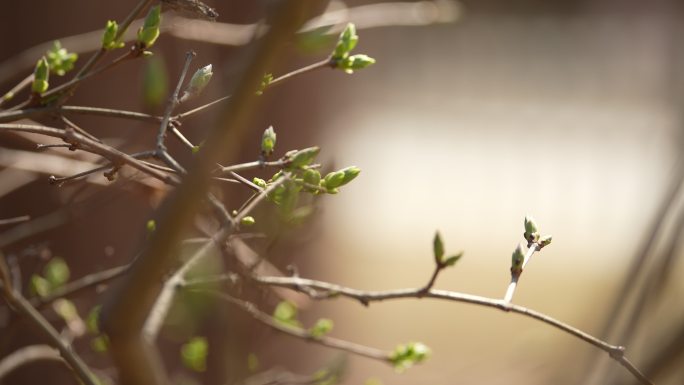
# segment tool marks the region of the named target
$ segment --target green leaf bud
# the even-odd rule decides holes
[[[43,274],[45,278],[50,284],[52,289],[60,286],[67,282],[70,276],[70,270],[67,264],[63,259],[57,257],[52,259],[48,262],[44,268]]]
[[[246,216],[242,218],[240,222],[242,226],[251,226],[255,224],[255,219],[251,216]]]
[[[207,85],[211,79],[213,75],[212,69],[212,65],[208,63],[208,65],[198,69],[193,75],[187,87],[186,87],[183,99],[185,99],[199,95]]]
[[[540,249],[548,245],[552,242],[552,236],[550,235],[543,235],[539,240]]]
[[[297,151],[289,156],[290,160],[288,166],[290,168],[299,168],[308,165],[313,161],[320,151],[320,148],[316,146]]]
[[[364,54],[358,54],[351,56],[347,57],[337,62],[337,68],[344,70],[346,73],[351,74],[356,70],[362,69],[367,67],[375,63],[375,59]]]
[[[352,23],[348,23],[344,30],[341,33],[334,51],[332,56],[334,60],[339,60],[344,58],[348,55],[350,51],[354,49],[358,41],[358,36],[356,33],[355,25]]]
[[[303,174],[303,182],[309,185],[316,186],[320,185],[319,184],[321,179],[321,175],[319,171],[315,169],[307,169]]]
[[[266,129],[265,129],[262,136],[261,147],[262,154],[265,156],[270,156],[272,153],[276,143],[276,134],[272,126],[270,126]]]
[[[149,233],[153,233],[156,229],[156,221],[152,219],[151,219],[146,222],[146,228],[148,232]]]
[[[91,349],[96,352],[101,353],[105,352],[108,350],[109,342],[108,337],[105,335],[101,335],[97,337],[92,339],[90,343]]]
[[[208,342],[206,338],[202,337],[194,337],[181,347],[181,355],[183,363],[187,368],[197,372],[204,372],[206,369],[206,364],[208,352]]]
[[[427,346],[421,343],[417,342],[415,343],[411,343],[398,345],[390,355],[390,360],[397,371],[402,371],[414,365],[422,362],[428,358],[431,352]]]
[[[439,232],[437,231],[436,230],[435,235],[433,241],[433,253],[435,261],[437,265],[442,265],[444,261],[443,262],[444,252],[444,245]]]
[[[523,251],[523,243],[519,243],[512,254],[511,273],[516,274],[521,274],[525,256],[525,254]]]
[[[256,177],[254,177],[252,181],[254,184],[262,189],[264,189],[268,186],[267,185],[266,181],[260,178]]]
[[[34,72],[34,79],[32,85],[32,91],[39,94],[44,92],[48,90],[49,84],[48,82],[49,78],[49,65],[46,57],[42,57],[37,63]]]
[[[161,13],[161,5],[156,5],[158,6],[151,7],[144,21],[143,26],[139,29],[137,39],[138,42],[142,48],[149,48],[154,44],[160,33]]]
[[[334,171],[327,174],[324,179],[325,184],[325,188],[329,191],[338,187],[342,185],[345,178],[345,175],[343,171]]]
[[[344,177],[342,182],[339,186],[345,185],[352,181],[354,179],[359,175],[361,171],[358,167],[354,166],[350,166],[338,171],[345,173],[344,174]]]
[[[86,325],[89,332],[93,334],[97,334],[100,332],[99,323],[99,319],[101,311],[101,306],[97,305],[91,309],[86,318]]]
[[[309,330],[309,334],[314,338],[318,339],[326,335],[332,331],[334,324],[332,320],[326,318],[322,318],[317,320],[316,324]]]
[[[285,325],[290,326],[294,326],[298,327],[301,325],[297,318],[298,314],[298,310],[296,305],[289,301],[281,301],[276,307],[273,314],[273,318],[278,322]]]
[[[116,38],[118,31],[118,26],[117,22],[113,20],[109,20],[106,24],[105,30],[102,39],[102,48],[105,50],[110,50],[120,48],[122,48],[126,43],[116,40]]]
[[[274,78],[272,74],[268,73],[263,76],[259,88],[256,92],[257,95],[262,95],[264,91],[272,82]]]
[[[51,290],[51,286],[49,282],[44,278],[34,273],[31,277],[30,283],[31,291],[40,297],[45,297],[50,294]]]
[[[78,58],[78,54],[74,53],[69,53],[66,49],[62,47],[60,42],[56,40],[53,44],[53,47],[47,51],[46,56],[50,70],[50,72],[59,76],[63,76],[74,68],[74,64]]]
[[[529,215],[525,217],[524,222],[525,233],[524,234],[525,239],[529,242],[535,241],[538,237],[538,228],[535,220]]]

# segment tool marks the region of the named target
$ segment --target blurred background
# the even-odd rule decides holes
[[[274,266],[297,265],[300,275],[371,291],[425,285],[433,269],[432,236],[440,230],[448,253],[466,252],[456,267],[442,272],[435,287],[496,298],[503,296],[510,278],[510,254],[522,237],[524,215],[534,215],[543,234],[553,234],[553,244],[534,256],[522,277],[513,302],[547,314],[615,344],[627,346],[627,356],[658,384],[681,384],[684,379],[684,322],[681,235],[684,225],[680,190],[683,174],[681,151],[683,78],[682,7],[678,1],[439,1],[384,3],[384,9],[370,6],[379,2],[331,1],[325,13],[360,24],[357,52],[375,57],[377,64],[351,75],[323,69],[269,90],[240,158],[254,161],[263,129],[272,124],[278,134],[278,153],[320,144],[322,164],[359,165],[362,175],[339,194],[320,199],[318,217],[272,251]],[[631,384],[634,378],[604,353],[548,325],[521,316],[464,304],[424,299],[390,301],[365,307],[347,300],[310,303],[301,312],[306,325],[325,315],[335,321],[333,336],[390,351],[398,343],[421,341],[433,350],[430,360],[401,374],[383,363],[349,355],[342,384],[362,384],[371,376],[386,384]],[[26,279],[53,254],[68,260],[73,278],[128,261],[145,239],[144,224],[164,194],[159,187],[118,181],[109,188],[101,175],[57,188],[47,183],[47,176],[73,174],[46,159],[37,166],[30,162],[36,137],[0,134],[0,219],[23,215],[42,219],[86,196],[88,207],[70,211],[64,223],[6,246],[4,253],[18,257]],[[161,37],[152,59],[126,64],[83,84],[69,104],[126,109],[159,114],[178,76],[186,50],[197,51],[194,67],[213,63],[215,78],[196,106],[223,95],[240,71],[242,43],[190,34],[194,22],[175,16],[164,22],[171,32]],[[28,49],[55,39],[74,51],[64,37],[99,30],[107,19],[122,19],[137,1],[95,2],[80,0],[49,2],[29,0],[5,5],[0,28],[0,82],[4,93],[29,73],[37,58]],[[259,359],[260,369],[282,367],[297,373],[311,373],[336,360],[340,353],[254,327],[248,320],[229,324],[240,333],[240,344]],[[157,128],[145,123],[79,115],[78,124],[128,152],[140,151],[153,140]],[[337,37],[315,36],[295,40],[273,74],[281,74],[325,58]],[[218,22],[244,25],[260,22],[264,2],[206,1],[219,12]],[[41,337],[4,311],[0,315],[0,357]],[[216,109],[184,121],[183,132],[194,142],[216,119]],[[233,355],[212,354],[204,381],[235,365]],[[29,383],[42,377],[28,368],[14,374],[15,383]],[[58,149],[41,152],[83,161],[97,159]],[[105,368],[108,360],[92,353],[83,355],[89,363]],[[90,294],[79,300],[84,312],[102,295]],[[237,202],[246,193],[232,187],[224,195]],[[183,381],[193,381],[177,367],[178,357],[167,359]],[[225,324],[215,318],[202,326],[214,332]],[[171,148],[183,162],[189,159],[180,145]],[[221,317],[232,318],[234,309],[226,309]],[[54,383],[70,383],[65,374]]]

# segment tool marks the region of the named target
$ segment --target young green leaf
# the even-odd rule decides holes
[[[322,318],[317,320],[316,324],[308,331],[310,335],[315,338],[320,338],[332,331],[334,324],[332,320],[326,318]]]
[[[86,323],[87,329],[90,333],[95,334],[100,334],[99,322],[99,318],[101,310],[101,306],[97,305],[91,309],[86,318]]]
[[[337,68],[344,70],[346,73],[351,74],[356,70],[362,69],[367,67],[375,63],[375,59],[364,54],[358,54],[356,55],[349,56],[337,62]]]
[[[297,318],[298,314],[297,308],[295,304],[289,301],[281,301],[276,307],[273,314],[273,318],[278,322],[288,326],[293,326],[297,327],[301,326],[301,325]]]
[[[443,262],[446,267],[452,266],[462,257],[463,253],[464,252],[459,253],[459,254],[447,257]]]
[[[183,363],[187,368],[197,372],[204,372],[206,369],[206,362],[208,354],[208,343],[205,337],[195,337],[181,347],[181,355]]]
[[[332,56],[334,60],[339,60],[347,57],[350,51],[354,49],[358,41],[358,36],[356,33],[355,25],[352,23],[348,23],[347,25],[340,35],[334,51]]]
[[[539,240],[540,249],[548,245],[552,242],[552,236],[550,235],[543,235]]]
[[[398,345],[390,355],[390,359],[396,370],[401,372],[402,371],[409,368],[414,365],[422,362],[428,358],[430,354],[430,349],[425,345],[419,342],[411,343]]]
[[[442,265],[444,262],[444,252],[445,254],[444,245],[440,233],[436,230],[433,242],[433,253],[435,261],[437,265]]]
[[[320,147],[315,146],[296,151],[289,155],[289,162],[288,167],[292,169],[299,168],[306,166],[313,162],[313,161],[320,151]]]
[[[161,55],[157,57],[153,57],[145,62],[144,66],[142,88],[143,86],[143,94],[145,103],[151,107],[156,107],[165,103],[168,95],[169,79],[164,59]]]
[[[64,260],[58,257],[51,259],[45,267],[43,273],[45,278],[50,284],[52,288],[56,288],[62,285],[68,281],[70,275],[70,271],[68,266]]]
[[[100,335],[96,337],[95,337],[90,341],[90,345],[92,350],[99,353],[103,353],[107,351],[108,350],[109,342],[108,337],[105,335]]]
[[[44,297],[50,294],[51,290],[51,286],[49,282],[44,278],[34,273],[31,277],[30,282],[31,291],[40,297]]]

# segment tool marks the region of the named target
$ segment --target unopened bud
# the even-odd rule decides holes
[[[200,94],[212,78],[213,73],[211,64],[210,64],[197,70],[193,75],[186,89],[184,94],[183,99],[196,96]]]
[[[521,274],[525,255],[523,251],[523,247],[522,243],[518,244],[512,255],[511,273],[516,274]]]
[[[49,77],[49,65],[47,59],[43,56],[37,63],[34,72],[34,79],[32,85],[32,91],[36,93],[43,93],[48,90],[49,85],[48,81]]]
[[[144,48],[149,48],[154,44],[160,33],[161,13],[161,5],[151,7],[145,19],[143,26],[139,30],[137,40],[140,45]]]
[[[272,126],[269,126],[264,132],[262,136],[261,148],[262,152],[265,156],[270,156],[272,153],[276,143],[276,138],[277,136]]]

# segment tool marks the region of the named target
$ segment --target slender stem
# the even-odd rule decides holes
[[[74,91],[76,85],[89,78],[110,69],[123,62],[137,57],[136,51],[131,49],[111,62],[99,68],[75,77],[66,83],[48,91],[41,95],[41,100],[46,100],[57,94],[64,94]]]
[[[87,275],[79,279],[72,281],[52,290],[48,295],[41,297],[35,297],[30,299],[30,303],[37,308],[41,308],[59,298],[66,297],[82,291],[89,288],[102,284],[124,275],[130,266],[129,264],[115,267]]]
[[[239,299],[233,297],[219,291],[206,290],[192,290],[195,292],[207,294],[232,304],[251,315],[256,320],[282,333],[305,340],[305,341],[319,344],[328,347],[344,351],[369,358],[379,360],[391,364],[390,354],[382,350],[331,337],[326,336],[316,337],[312,336],[309,332],[301,328],[280,323],[276,321],[269,315],[261,311],[252,303]]]
[[[271,162],[260,160],[238,164],[233,165],[225,167],[222,167],[221,172],[225,173],[242,171],[252,169],[268,167],[281,167],[286,166],[287,162],[281,159]]]
[[[118,25],[117,33],[115,37],[115,41],[119,41],[135,18],[146,8],[151,4],[153,0],[141,0],[126,17],[123,22]],[[88,72],[104,55],[108,51],[101,47],[96,53],[92,55],[88,61],[79,71],[74,78],[74,80],[87,76]],[[79,82],[77,81],[71,86],[74,86]]]
[[[34,78],[34,74],[32,73],[23,79],[9,91],[3,95],[0,99],[0,107],[6,102],[13,99],[16,94],[28,86],[33,82]]]
[[[288,288],[305,294],[314,299],[329,299],[336,298],[341,296],[356,300],[366,306],[373,302],[397,299],[418,298],[431,298],[478,305],[515,313],[538,320],[580,339],[608,353],[610,357],[625,367],[638,379],[644,384],[653,384],[639,370],[624,357],[625,347],[610,344],[581,330],[571,326],[547,315],[525,307],[506,302],[502,300],[463,293],[436,289],[429,289],[426,293],[424,288],[412,288],[383,291],[363,291],[326,282],[296,277],[252,276],[254,282],[265,285]],[[201,281],[197,280],[192,285],[201,284]]]
[[[186,53],[186,59],[175,89],[168,102],[166,108],[159,130],[157,138],[157,147],[159,151],[165,151],[164,139],[165,139],[167,129],[171,115],[176,107],[179,103],[178,96],[191,62],[195,55],[195,52],[190,51]]]
[[[267,88],[280,84],[294,77],[319,69],[327,67],[331,67],[332,69],[333,63],[330,57],[328,58],[290,72],[280,76],[274,79],[268,84]]]
[[[55,361],[65,363],[58,350],[48,345],[30,345],[18,349],[3,358],[0,362],[0,382],[4,383],[4,378],[13,371],[25,365],[38,361]]]
[[[0,226],[7,225],[15,224],[18,223],[25,222],[31,219],[32,218],[28,215],[25,215],[17,217],[4,219],[0,219]]]
[[[285,74],[279,77],[274,79],[268,84],[266,88],[282,83],[289,79],[327,66],[331,66],[330,58],[326,59]],[[203,110],[230,99],[233,95],[227,95],[201,106],[179,114],[174,117],[176,120],[180,120]]]
[[[106,158],[113,163],[117,163],[126,164],[138,170],[162,181],[168,184],[174,185],[178,183],[176,177],[168,174],[163,173],[146,165],[140,161],[127,154],[107,145],[93,141],[88,138],[77,133],[68,133],[63,130],[57,128],[37,125],[17,124],[0,124],[0,131],[14,131],[34,133],[53,137],[60,138],[69,143],[76,143],[80,149],[97,154]]]
[[[203,259],[209,255],[210,251],[222,244],[227,238],[230,233],[226,228],[217,233],[210,239],[185,262],[165,283],[151,310],[143,328],[143,335],[151,344],[155,341],[170,309],[174,298],[177,291],[184,282],[185,275]]]
[[[504,303],[510,303],[517,287],[518,281],[527,264],[530,260],[533,254],[540,249],[537,242],[532,243],[525,256],[523,261],[522,268],[519,272],[511,272],[511,280],[504,296]]]
[[[4,256],[0,255],[0,279],[3,283],[3,293],[6,300],[18,311],[33,322],[51,341],[57,348],[74,373],[81,381],[87,385],[96,385],[97,383],[91,371],[70,345],[63,341],[59,333],[21,294],[13,289],[9,272],[5,261]]]

